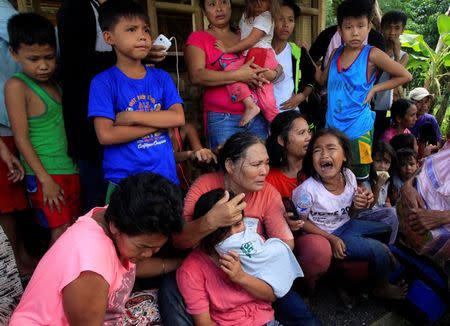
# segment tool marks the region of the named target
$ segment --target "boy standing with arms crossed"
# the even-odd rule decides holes
[[[392,89],[411,80],[413,76],[399,63],[394,61],[386,54],[380,50],[364,43],[371,28],[372,7],[370,1],[346,0],[340,4],[337,11],[338,29],[344,44],[333,52],[324,71],[316,70],[316,79],[322,85],[328,81],[327,87],[328,91],[328,110],[326,116],[326,126],[336,128],[343,132],[350,138],[352,146],[352,169],[360,183],[368,179],[371,161],[371,152],[375,113],[370,110],[370,102],[376,93],[385,90]],[[391,79],[381,83],[374,85],[378,69],[390,73]]]
[[[167,129],[184,125],[184,114],[181,99],[169,74],[161,70],[145,66],[141,62],[147,55],[152,45],[148,17],[140,5],[130,0],[109,0],[100,7],[99,22],[103,32],[105,41],[113,47],[117,56],[116,65],[97,75],[91,82],[88,116],[93,119],[96,132],[100,144],[105,145],[103,164],[105,176],[109,183],[106,201],[120,180],[128,176],[147,171],[159,174],[177,184],[176,168],[171,141]]]
[[[15,141],[21,155],[23,165],[25,169],[27,190],[33,206],[37,211],[40,224],[51,229],[51,244],[67,229],[72,218],[78,216],[80,205],[80,188],[78,170],[71,158],[67,154],[67,143],[62,112],[60,89],[52,79],[56,66],[56,39],[54,27],[45,17],[30,13],[13,16],[8,23],[8,31],[10,42],[10,50],[14,58],[22,68],[22,72],[17,73],[5,83],[5,101]]]

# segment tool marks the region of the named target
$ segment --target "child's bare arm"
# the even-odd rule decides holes
[[[315,77],[316,81],[322,86],[326,84],[328,79],[329,67],[332,59],[337,49],[335,49],[330,56],[324,70],[322,71],[319,66],[317,66],[314,62],[312,63],[316,66]]]
[[[412,80],[412,76],[400,63],[393,60],[385,53],[377,48],[373,48],[370,53],[369,60],[371,64],[380,69],[390,74],[391,79],[381,83],[377,84],[371,89],[366,98],[365,103],[368,103],[376,93],[385,90],[393,89],[408,82]]]
[[[265,32],[257,28],[253,28],[249,36],[241,40],[241,41],[234,45],[230,47],[226,47],[221,40],[217,41],[216,40],[215,46],[216,48],[225,53],[236,53],[244,51],[249,49],[255,46],[258,41],[260,41],[266,34]]]
[[[203,145],[202,145],[199,137],[197,132],[195,128],[191,123],[187,122],[182,128],[189,143],[190,147],[194,152],[203,148]]]
[[[162,110],[149,112],[141,111],[127,111],[119,112],[116,116],[116,120],[115,122],[116,126],[134,126],[149,127],[159,129],[164,129],[178,127],[183,126],[185,122],[183,106],[177,102],[166,110]]]
[[[217,164],[217,158],[215,154],[208,148],[204,148],[201,142],[197,132],[194,126],[190,123],[186,123],[186,124],[182,129],[185,133],[187,139],[189,143],[191,150],[189,154],[189,158],[196,158],[200,162],[211,163],[209,162],[213,161]]]
[[[105,145],[109,145],[126,143],[145,136],[157,130],[156,128],[137,126],[130,126],[116,125],[113,120],[107,118],[101,117],[94,117],[94,123],[95,131],[100,144]]]
[[[44,205],[48,204],[52,211],[54,206],[60,212],[60,205],[64,205],[64,193],[60,186],[55,182],[47,172],[32,145],[29,136],[28,120],[26,107],[27,103],[26,96],[26,86],[19,79],[13,78],[7,81],[5,85],[5,102],[13,133],[16,145],[20,152],[42,186],[44,201]]]

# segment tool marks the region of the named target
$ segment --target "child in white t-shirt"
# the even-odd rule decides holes
[[[350,212],[368,208],[374,201],[373,195],[369,190],[357,186],[355,175],[349,170],[351,154],[350,142],[344,134],[336,129],[322,129],[315,134],[311,140],[303,165],[305,172],[312,176],[293,191],[293,201],[297,205],[301,196],[306,193],[312,198],[312,205],[308,220],[304,223],[304,232],[318,234],[329,240],[335,259],[367,260],[372,274],[375,280],[374,295],[381,298],[394,299],[401,299],[405,297],[407,289],[404,285],[390,285],[387,278],[391,270],[392,260],[389,250],[384,244],[373,238],[377,235],[383,235],[390,232],[390,227],[384,223],[350,218]]]
[[[237,60],[223,69],[227,70],[234,70],[240,67],[245,62],[253,59],[253,63],[272,70],[276,70],[278,66],[275,53],[271,46],[274,30],[274,18],[279,14],[279,4],[277,0],[246,0],[246,9],[240,20],[239,26],[241,34],[241,41],[233,46],[226,45],[220,40],[216,41],[216,48],[225,53],[235,53],[243,51],[246,59]],[[270,123],[278,113],[272,83],[266,83],[251,91],[247,84],[237,82],[226,86],[233,102],[238,102],[242,101],[245,106],[245,111],[239,125],[244,126],[250,122],[257,115],[262,112],[267,121]]]

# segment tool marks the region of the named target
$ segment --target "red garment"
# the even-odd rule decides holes
[[[205,55],[205,68],[210,70],[219,71],[224,71],[222,66],[237,59],[242,58],[242,55],[238,54],[225,54],[215,48],[215,42],[218,40],[212,35],[206,31],[197,31],[190,34],[186,42],[186,46],[194,46],[202,50]],[[216,87],[205,87],[203,98],[203,108],[204,112],[217,112],[235,114],[244,114],[244,105],[240,102],[232,102],[227,90],[226,86],[218,86]]]
[[[10,213],[14,211],[18,211],[26,209],[29,207],[27,202],[26,195],[25,185],[23,181],[21,181],[14,183],[8,180],[7,176],[9,172],[7,165],[0,159],[0,214]],[[14,140],[12,136],[2,136],[1,139],[5,144],[8,148],[11,153],[17,157],[18,157],[18,153],[16,148],[14,144]]]
[[[286,176],[280,169],[276,168],[271,168],[267,177],[266,176],[266,181],[270,183],[274,187],[278,190],[282,197],[287,197],[291,198],[293,190],[299,185],[299,181],[295,178],[291,178]]]
[[[27,190],[33,208],[36,209],[39,222],[43,227],[51,228],[55,228],[70,222],[74,218],[78,217],[81,211],[80,188],[80,181],[78,173],[71,175],[50,175],[55,182],[64,190],[64,198],[65,204],[61,204],[61,212],[58,212],[56,208],[51,211],[48,204],[44,205],[43,197],[42,186],[37,180],[35,176],[27,176]]]

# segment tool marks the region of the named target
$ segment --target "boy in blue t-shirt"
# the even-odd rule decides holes
[[[128,176],[147,171],[157,173],[178,184],[175,163],[171,141],[167,129],[184,125],[184,114],[181,99],[169,74],[162,70],[147,67],[140,61],[146,57],[152,45],[148,17],[140,5],[130,0],[109,0],[102,5],[99,12],[99,22],[103,32],[105,41],[113,47],[117,56],[116,65],[99,74],[91,81],[88,115],[93,121],[99,142],[105,146],[103,164],[105,179],[109,181],[107,202],[112,191],[120,180]]]
[[[326,117],[326,126],[337,128],[343,132],[350,138],[352,146],[352,169],[360,183],[368,178],[372,159],[371,151],[375,114],[370,108],[370,102],[376,93],[385,90],[392,89],[411,80],[412,76],[401,64],[391,59],[388,55],[377,48],[367,45],[367,37],[371,29],[372,1],[346,0],[341,3],[337,10],[338,31],[344,43],[332,53],[325,70],[316,69],[316,79],[322,85],[327,82],[328,98],[328,107]],[[390,73],[391,79],[375,85],[376,69]]]

